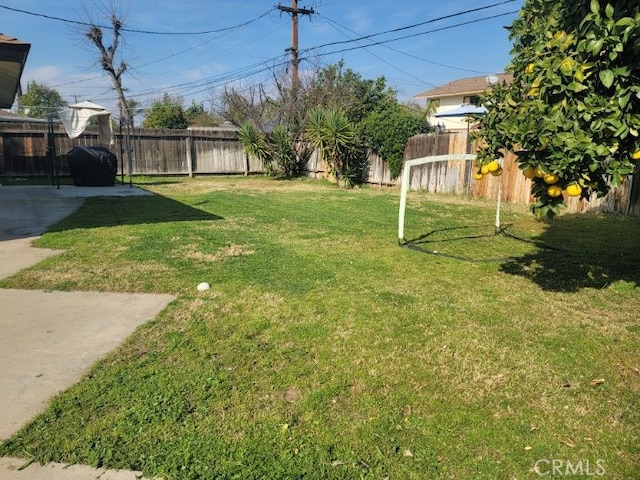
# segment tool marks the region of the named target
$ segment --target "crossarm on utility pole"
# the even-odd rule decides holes
[[[297,0],[292,0],[292,6],[288,7],[279,5],[276,8],[284,12],[291,14],[292,18],[292,46],[286,50],[291,51],[291,87],[294,92],[298,84],[298,66],[299,62],[298,51],[298,15],[310,15],[315,13],[314,9],[298,8]]]

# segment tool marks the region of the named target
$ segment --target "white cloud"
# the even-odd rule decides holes
[[[39,84],[43,84],[49,86],[62,82],[64,78],[64,72],[68,70],[63,65],[45,65],[30,69],[27,64],[23,73],[22,80],[23,84],[33,81]]]

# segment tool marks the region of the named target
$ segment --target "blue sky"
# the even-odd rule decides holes
[[[454,79],[501,72],[509,60],[510,43],[504,26],[510,25],[524,1],[514,0],[476,12],[457,15],[462,12],[500,3],[505,0],[406,0],[400,1],[298,0],[298,8],[314,8],[315,15],[299,17],[300,74],[343,60],[345,65],[368,79],[384,76],[402,100],[410,100],[414,95]],[[128,29],[155,33],[124,32],[119,50],[130,68],[122,79],[129,98],[134,98],[143,106],[148,106],[165,93],[182,98],[187,106],[193,99],[209,109],[214,98],[227,86],[243,89],[271,81],[274,70],[283,71],[289,58],[285,49],[291,46],[291,16],[274,8],[278,1],[270,0],[227,1],[223,0],[116,0],[117,11]],[[72,22],[89,22],[106,26],[108,19],[105,7],[113,5],[113,0],[0,0],[0,32],[32,44],[22,79],[23,86],[33,80],[56,89],[67,102],[90,100],[115,110],[115,96],[108,79],[95,64],[96,50],[83,39],[82,32],[86,27]],[[176,35],[217,30],[235,26],[240,27],[220,32],[195,35]],[[281,0],[282,6],[291,6],[291,0]],[[362,35],[370,38],[353,41]],[[450,14],[453,18],[436,20]]]

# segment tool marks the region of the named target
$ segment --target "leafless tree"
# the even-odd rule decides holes
[[[216,103],[216,113],[226,120],[238,126],[247,121],[249,121],[264,130],[269,128],[274,122],[270,114],[270,100],[262,84],[258,84],[241,90],[234,87],[225,87]]]
[[[106,36],[104,31],[106,28],[98,25],[97,22],[91,21],[83,34],[98,51],[97,65],[108,74],[116,93],[119,109],[121,124],[133,127],[132,122],[133,118],[131,112],[130,103],[126,101],[122,80],[122,76],[128,69],[129,65],[122,58],[122,56],[118,50],[121,44],[121,36],[124,23],[123,16],[119,12],[117,2],[114,2],[108,9],[109,28]],[[110,43],[105,37],[110,35]]]

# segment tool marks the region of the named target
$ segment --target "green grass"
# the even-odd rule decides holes
[[[55,398],[46,411],[0,447],[0,454],[138,470],[169,479],[229,478],[306,479],[538,478],[531,468],[539,459],[591,462],[604,461],[607,478],[634,479],[640,467],[640,318],[639,219],[614,216],[563,216],[552,223],[538,223],[523,207],[505,206],[503,220],[516,238],[492,235],[495,204],[412,192],[405,235],[422,248],[447,255],[433,255],[397,246],[398,191],[370,188],[348,191],[320,182],[228,177],[144,181],[144,186],[159,196],[87,200],[85,206],[40,238],[39,246],[66,250],[0,283],[0,287],[172,293],[179,297],[153,321],[138,329],[120,348],[95,365],[83,380]],[[200,293],[194,288],[201,280],[211,283],[211,290]]]

